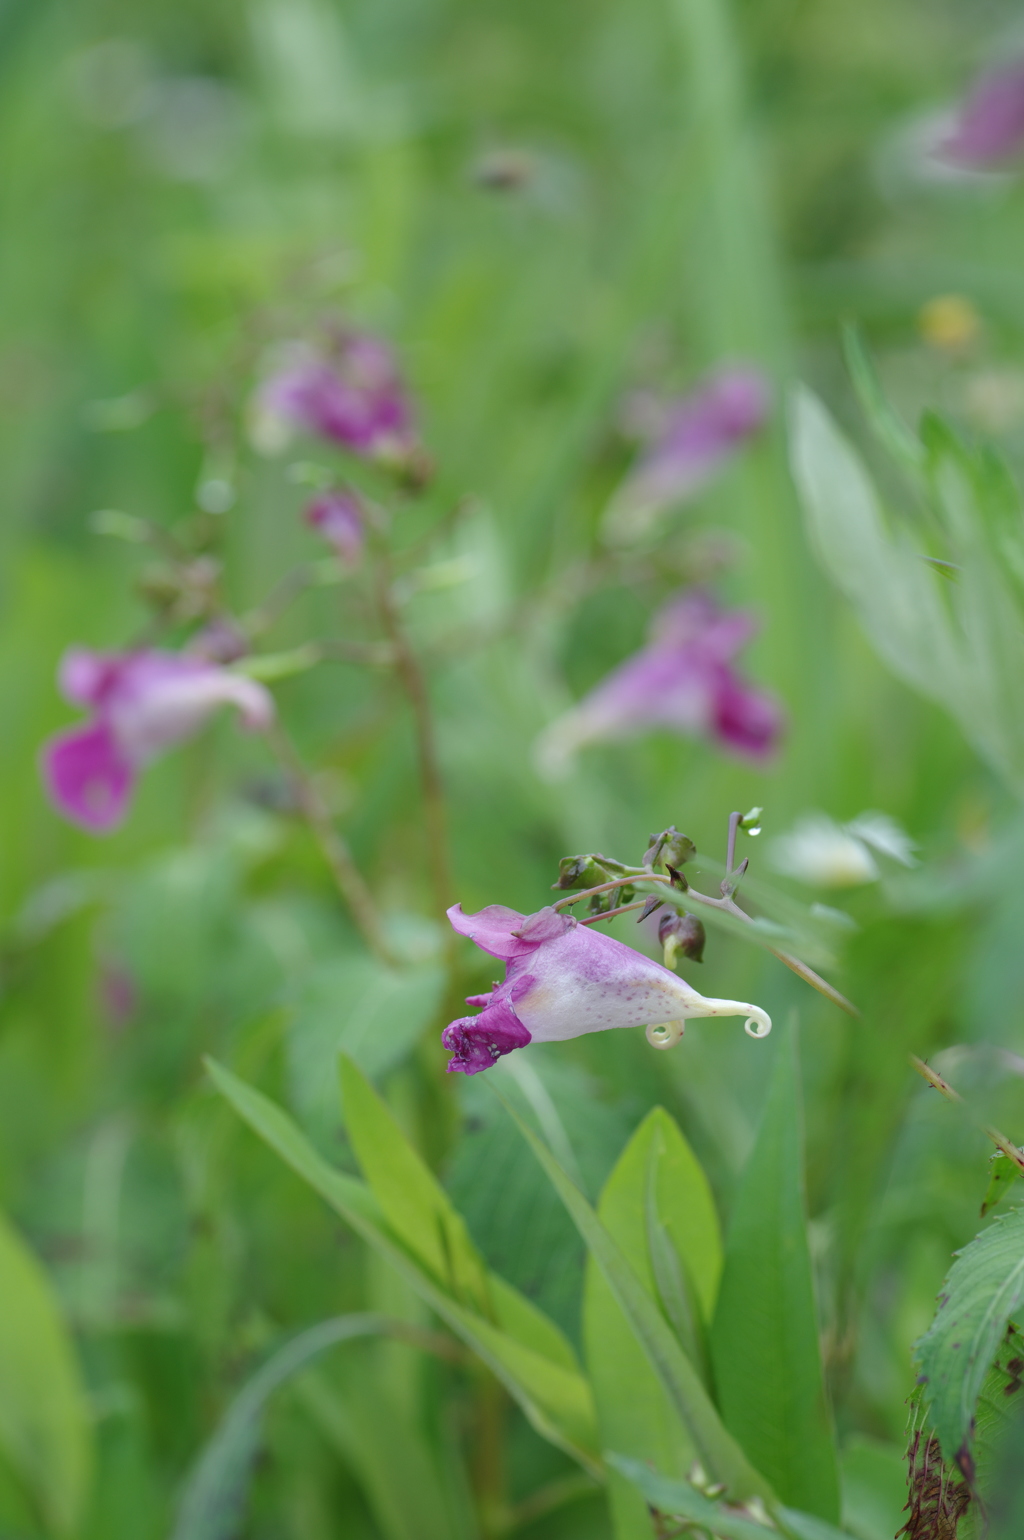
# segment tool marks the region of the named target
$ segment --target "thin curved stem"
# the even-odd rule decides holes
[[[292,783],[303,815],[320,848],[341,895],[357,927],[371,949],[381,960],[393,966],[399,962],[386,939],[381,919],[371,892],[356,863],[347,842],[339,832],[313,780],[278,720],[273,724],[268,736],[276,754]]]
[[[775,947],[763,943],[769,952],[816,990],[852,1017],[859,1019],[860,1013],[856,1006],[800,959]],[[634,873],[567,896],[551,906],[557,910],[587,898],[627,886],[641,887],[652,883],[674,888],[672,878],[654,873]],[[686,901],[716,909],[748,924],[754,924],[753,918],[740,908],[729,895],[717,898],[704,894],[687,884],[685,889]],[[595,918],[608,918],[613,913],[624,912],[629,905]]]

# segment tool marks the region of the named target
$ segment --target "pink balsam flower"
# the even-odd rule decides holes
[[[57,734],[44,748],[42,758],[43,778],[55,806],[66,818],[93,833],[110,831],[124,819],[139,771],[161,753],[194,735],[221,704],[237,706],[244,725],[252,730],[267,728],[274,715],[273,700],[263,685],[195,656],[152,650],[107,655],[75,647],[65,654],[60,666],[59,685],[66,699],[92,713],[86,722]]]
[[[700,589],[675,595],[654,617],[647,645],[616,668],[583,699],[542,734],[537,747],[539,768],[553,779],[566,772],[575,751],[586,744],[627,738],[651,729],[666,728],[686,736],[707,738],[727,751],[759,763],[775,750],[783,722],[780,708],[770,696],[748,684],[733,667],[733,659],[756,631],[756,622],[746,611],[722,609],[712,595]]]
[[[346,489],[334,489],[323,493],[308,505],[304,513],[305,521],[333,546],[343,565],[350,568],[356,567],[361,559],[365,537],[365,525],[362,507],[356,495]]]
[[[647,532],[662,511],[693,496],[720,471],[736,451],[765,424],[771,404],[767,379],[751,366],[739,366],[718,371],[686,396],[673,400],[654,412],[655,427],[647,432],[650,442],[614,496],[606,518],[606,531],[612,539],[624,540]]]
[[[467,998],[468,1005],[482,1007],[478,1015],[461,1018],[447,1026],[441,1040],[452,1053],[448,1071],[475,1074],[490,1067],[498,1058],[529,1043],[562,1041],[585,1033],[646,1025],[653,1046],[668,1047],[682,1034],[681,1023],[691,1017],[746,1016],[746,1031],[757,1038],[770,1032],[771,1020],[761,1008],[747,1003],[703,997],[672,972],[620,942],[550,907],[529,916],[496,904],[467,916],[458,904],[447,911],[453,927],[491,955],[506,962],[506,978],[488,994]]]
[[[1006,65],[989,70],[978,78],[959,109],[951,131],[938,147],[938,157],[951,164],[973,170],[982,170],[1011,158],[1024,148],[1024,60],[1019,59]]]
[[[366,334],[345,332],[318,350],[305,343],[293,343],[285,352],[281,368],[267,378],[258,391],[256,401],[256,435],[259,442],[272,449],[286,442],[291,432],[300,431],[340,444],[354,453],[371,458],[402,459],[416,447],[411,405],[391,348],[380,339]]]

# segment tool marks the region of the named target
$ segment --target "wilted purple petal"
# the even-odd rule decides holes
[[[361,558],[365,535],[363,511],[359,500],[354,493],[341,489],[324,493],[308,505],[304,515],[306,522],[332,544],[344,566],[355,567]]]
[[[753,634],[756,625],[748,612],[723,610],[709,593],[693,591],[675,597],[654,616],[647,645],[616,668],[571,710],[547,729],[537,744],[540,768],[554,777],[564,772],[573,753],[585,744],[620,739],[660,727],[686,736],[705,736],[728,751],[759,762],[774,752],[782,726],[782,713],[772,698],[744,681],[734,667],[732,659]]]
[[[961,108],[953,131],[938,147],[938,157],[952,164],[969,168],[981,168],[1008,159],[1024,148],[1024,59],[985,73],[976,81]]]
[[[493,955],[507,956],[508,920],[544,936],[507,960],[506,979],[488,995],[467,1002],[484,1004],[479,1016],[460,1018],[444,1030],[443,1042],[454,1054],[448,1069],[471,1074],[489,1068],[498,1057],[531,1041],[561,1041],[591,1032],[684,1020],[696,1016],[746,1015],[760,1036],[770,1028],[770,1021],[760,1008],[740,1002],[705,998],[672,972],[620,942],[583,924],[552,927],[550,907],[526,918],[500,906],[490,906],[474,916],[465,916],[458,905],[448,912],[454,927]]]
[[[453,1053],[447,1068],[449,1073],[456,1072],[471,1074],[490,1068],[499,1057],[530,1042],[530,1033],[518,1019],[512,1007],[503,1000],[489,1005],[477,1016],[462,1018],[450,1024],[442,1034],[443,1045]]]
[[[92,833],[107,833],[121,822],[127,810],[136,778],[134,768],[122,750],[109,724],[101,719],[58,735],[43,749],[42,766],[44,780],[53,803],[66,818]]]

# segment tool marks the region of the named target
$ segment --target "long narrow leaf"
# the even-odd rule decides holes
[[[504,1384],[539,1433],[578,1460],[589,1472],[601,1474],[591,1390],[582,1374],[551,1358],[460,1305],[446,1293],[390,1230],[372,1193],[360,1182],[334,1170],[316,1152],[295,1125],[279,1107],[211,1059],[206,1064],[216,1086],[254,1131],[328,1202],[378,1252],[401,1273],[431,1308],[470,1346]],[[506,1318],[513,1324],[525,1321],[535,1341],[537,1310],[520,1300]],[[493,1292],[507,1300],[514,1291],[506,1284]],[[550,1335],[558,1331],[550,1324]]]
[[[186,1485],[171,1540],[232,1540],[241,1527],[254,1462],[259,1449],[263,1412],[272,1393],[332,1346],[355,1338],[386,1333],[392,1324],[384,1317],[369,1314],[353,1314],[321,1322],[287,1342],[249,1379],[234,1400],[201,1455]]]
[[[767,1475],[784,1501],[833,1521],[839,1514],[838,1471],[820,1363],[817,1322],[804,1204],[801,1106],[794,1026],[781,1029],[775,1066],[760,1129],[740,1184],[727,1237],[724,1272],[711,1335],[712,1360],[722,1417],[748,1454]]]
[[[768,1482],[756,1471],[722,1423],[694,1367],[686,1357],[667,1322],[585,1197],[568,1177],[540,1139],[506,1100],[506,1107],[564,1203],[641,1344],[670,1401],[689,1432],[705,1467],[738,1501],[756,1495],[771,1501],[772,1493]]]

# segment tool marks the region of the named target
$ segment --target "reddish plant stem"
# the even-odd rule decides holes
[[[449,850],[447,812],[437,750],[433,716],[426,677],[408,638],[394,594],[390,563],[386,551],[378,551],[376,566],[378,606],[383,627],[394,650],[395,667],[412,709],[431,877],[438,914],[444,918],[453,896]]]

